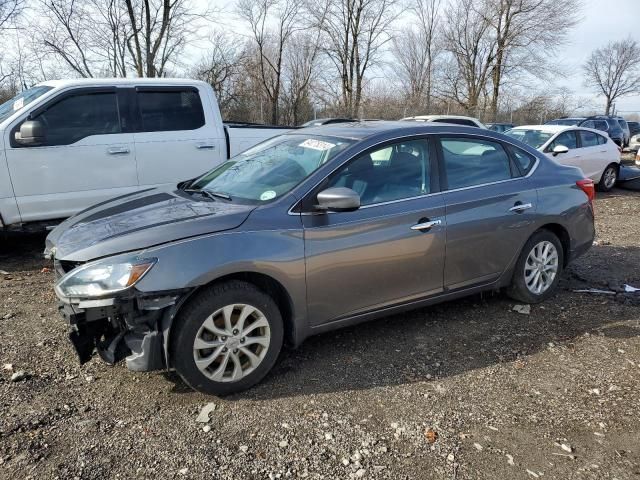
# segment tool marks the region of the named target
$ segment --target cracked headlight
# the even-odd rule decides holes
[[[123,291],[135,285],[157,262],[157,258],[147,258],[115,263],[109,263],[103,262],[87,264],[76,268],[61,278],[54,288],[61,297],[75,297],[88,298],[99,297]]]

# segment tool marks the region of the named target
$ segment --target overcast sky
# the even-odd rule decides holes
[[[581,66],[593,50],[613,41],[630,36],[640,41],[640,0],[583,0],[582,21],[573,29],[568,37],[568,43],[558,50],[557,55],[558,70],[564,71],[568,76],[555,81],[558,87],[568,87],[575,95],[592,98],[592,108],[604,110],[604,100],[602,96],[596,97],[593,92],[584,86],[584,77]],[[617,109],[620,114],[640,113],[640,95],[621,98],[617,103]],[[233,9],[234,0],[193,0],[197,4],[206,4],[229,11]],[[233,16],[228,14],[223,16],[221,24],[218,28],[223,29],[227,26],[232,26],[235,32],[239,32],[237,20],[233,21]]]

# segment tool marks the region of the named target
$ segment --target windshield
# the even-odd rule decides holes
[[[15,112],[25,107],[41,96],[45,93],[53,88],[49,86],[37,86],[22,92],[16,96],[0,105],[0,122],[5,120]]]
[[[534,148],[538,149],[548,141],[554,134],[549,132],[544,132],[539,130],[531,129],[512,129],[504,133],[508,136],[518,140]]]
[[[354,142],[353,140],[331,137],[308,135],[293,135],[289,134],[275,137],[260,144],[229,160],[192,183],[187,190],[204,190],[211,193],[217,194],[216,198],[254,203],[261,203],[277,199],[292,189],[323,165]]]

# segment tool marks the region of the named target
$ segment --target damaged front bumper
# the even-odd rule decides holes
[[[59,311],[70,326],[69,338],[79,358],[81,364],[88,362],[96,352],[107,363],[114,364],[124,359],[129,370],[136,371],[148,371],[169,368],[168,355],[168,337],[171,323],[181,301],[189,292],[184,291],[154,294],[143,294],[134,290],[126,295],[109,298],[90,300],[60,298]]]

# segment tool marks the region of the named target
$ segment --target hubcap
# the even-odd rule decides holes
[[[616,173],[615,169],[611,168],[609,168],[605,171],[604,176],[604,181],[605,185],[607,188],[611,188],[615,185],[616,179]]]
[[[554,244],[548,241],[544,241],[535,245],[530,252],[525,263],[524,270],[525,282],[527,287],[530,292],[536,295],[540,295],[550,288],[557,274],[559,262],[558,252]]]
[[[265,357],[270,343],[270,331],[269,324],[265,316],[259,309],[247,304],[232,304],[224,307],[216,311],[206,319],[198,331],[194,341],[193,354],[196,365],[203,374],[212,380],[220,382],[236,382],[255,370]]]

